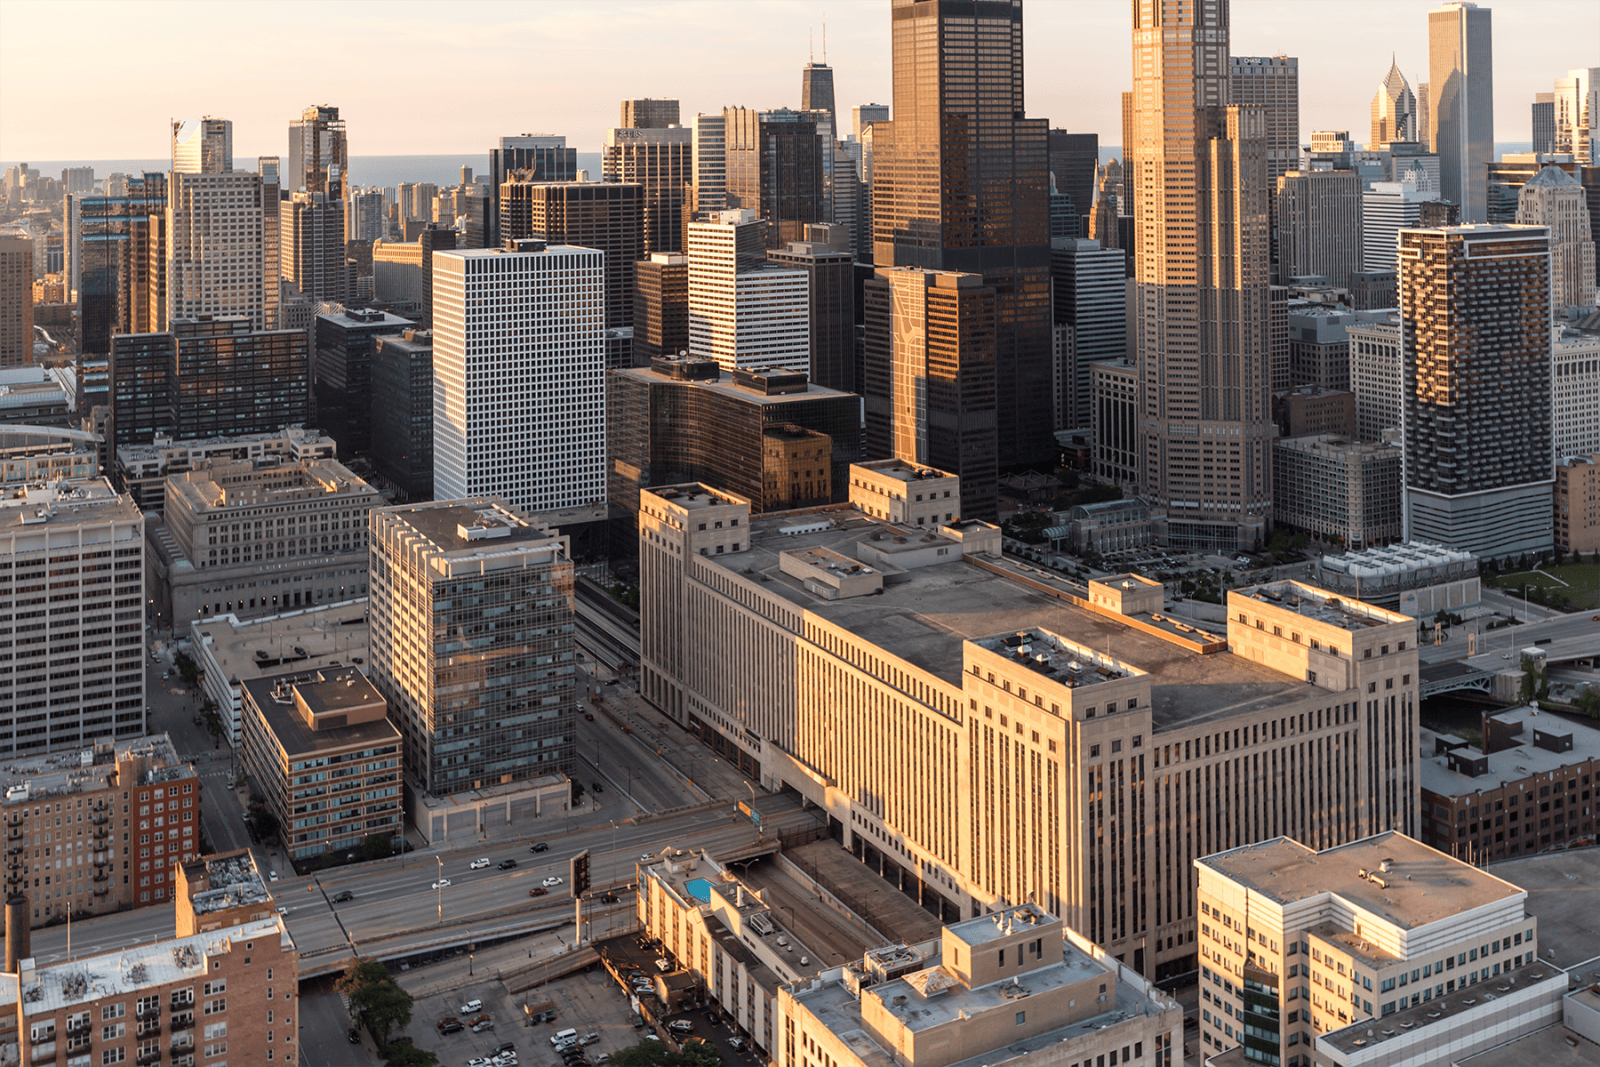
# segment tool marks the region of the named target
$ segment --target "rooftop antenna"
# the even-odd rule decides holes
[[[823,45],[824,65],[827,65],[826,44],[826,31],[825,12],[822,23],[823,37]]]
[[[808,64],[815,66],[815,32],[813,28],[808,28]]]

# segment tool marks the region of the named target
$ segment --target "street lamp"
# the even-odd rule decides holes
[[[438,874],[436,880],[437,910],[438,920],[442,924],[442,887],[443,883],[442,864],[442,857],[436,855],[436,862],[438,865]]]
[[[468,932],[469,970],[469,977],[473,976],[474,972],[473,968],[474,964],[474,944],[472,940],[471,932],[469,927]]]

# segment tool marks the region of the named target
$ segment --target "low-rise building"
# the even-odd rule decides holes
[[[1555,467],[1556,478],[1553,492],[1554,524],[1557,548],[1564,553],[1600,553],[1600,454],[1585,456],[1569,456],[1560,458]]]
[[[777,1067],[976,1067],[1001,1060],[1016,1067],[1088,1067],[1107,1062],[1160,1065],[1181,1062],[1183,1012],[1177,1003],[1033,903],[1025,903],[943,927],[940,939],[917,945],[894,944],[870,949],[857,961],[780,989],[777,1008],[784,1030],[772,1053]]]
[[[1358,442],[1339,434],[1318,434],[1310,436],[1278,439],[1273,442],[1273,522],[1336,539],[1356,549],[1400,537],[1403,532],[1402,497],[1402,449],[1390,445]]]
[[[355,665],[279,674],[243,682],[244,764],[254,787],[277,822],[282,846],[296,859],[308,859],[330,851],[354,848],[370,837],[389,838],[402,832],[401,740],[399,732],[388,720],[385,700]]]
[[[1476,864],[1594,842],[1598,828],[1593,785],[1600,781],[1600,730],[1526,706],[1481,715],[1478,743],[1422,727],[1419,769],[1422,809],[1421,832],[1425,844]]]
[[[1559,324],[1553,328],[1552,359],[1552,421],[1556,457],[1575,454],[1588,455],[1600,451],[1600,331],[1592,317],[1584,321],[1590,328]]]
[[[1164,528],[1165,509],[1154,509],[1142,498],[1130,497],[1124,499],[1073,506],[1056,517],[1058,523],[1045,531],[1054,549],[1064,548],[1075,553],[1095,552],[1104,554],[1156,544]]]
[[[247,617],[364,596],[367,591],[368,513],[382,502],[377,490],[335,460],[311,460],[259,467],[250,461],[212,465],[207,469],[168,477],[164,519],[150,523],[149,537],[157,607],[181,627],[195,619],[226,613]]]
[[[97,478],[100,465],[97,435],[79,430],[0,424],[0,486],[14,486],[34,482],[55,482],[62,479],[80,480]]]
[[[236,747],[242,743],[242,682],[286,670],[301,672],[350,664],[363,665],[369,654],[368,599],[362,598],[291,610],[274,615],[243,619],[232,613],[196,619],[188,627],[205,694],[214,703],[222,721],[225,741]]]
[[[1414,618],[1431,618],[1441,611],[1455,613],[1482,603],[1478,558],[1469,552],[1422,541],[1410,541],[1319,558],[1314,582],[1323,589],[1399,611]]]
[[[192,765],[181,761],[166,734],[123,741],[98,741],[90,747],[68,749],[17,759],[0,769],[5,798],[0,805],[6,828],[5,884],[8,897],[20,897],[31,903],[30,923],[37,926],[58,920],[70,912],[80,917],[171,901],[171,865],[199,855],[200,780]]]
[[[178,441],[168,435],[158,434],[151,444],[128,444],[116,448],[116,479],[141,511],[160,513],[165,509],[166,477],[210,468],[213,463],[247,460],[256,465],[270,466],[279,461],[302,462],[335,458],[337,442],[316,430],[290,426],[276,432]]]
[[[1297,437],[1328,433],[1354,437],[1357,427],[1355,394],[1346,390],[1330,390],[1317,385],[1299,385],[1288,391],[1275,394],[1272,399],[1273,418],[1281,437]]]
[[[1200,931],[1200,1051],[1208,1064],[1442,1067],[1560,1020],[1567,973],[1538,960],[1538,922],[1526,912],[1526,891],[1394,830],[1319,851],[1282,836],[1196,859]],[[1215,1055],[1235,1049],[1233,1059]]]
[[[297,1063],[298,951],[247,853],[208,858],[180,871],[186,893],[174,900],[176,936],[43,965],[29,955],[14,960],[18,992],[17,1019],[21,1063],[91,1065],[127,1063],[217,1067],[229,1063]]]
[[[930,468],[915,466],[897,458],[852,464],[849,469],[850,482],[849,503],[865,514],[887,522],[909,526],[939,527],[959,517],[960,500],[960,480],[956,475]]]

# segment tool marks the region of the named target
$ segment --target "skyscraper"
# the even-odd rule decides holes
[[[1228,7],[1208,0],[1136,0],[1133,19],[1134,87],[1131,105],[1132,143],[1124,147],[1134,187],[1136,342],[1145,427],[1140,494],[1168,511],[1170,542],[1180,547],[1225,550],[1252,546],[1264,537],[1271,510],[1269,264],[1264,118],[1258,109],[1229,107]]]
[[[769,250],[767,259],[772,265],[804,271],[808,278],[810,326],[809,349],[809,372],[811,381],[823,387],[849,393],[855,392],[855,276],[848,232],[844,226],[820,224],[809,227],[806,240],[791,242],[783,249]]]
[[[768,366],[807,369],[810,363],[809,279],[806,271],[767,265],[767,223],[748,210],[731,209],[689,226],[688,256],[689,348],[692,355],[714,360],[728,371]]]
[[[1279,55],[1274,57],[1230,57],[1230,102],[1235,106],[1260,108],[1263,116],[1266,142],[1266,165],[1269,223],[1276,226],[1278,185],[1283,175],[1300,166],[1298,58]],[[1275,241],[1272,254],[1276,260],[1278,249]]]
[[[1546,551],[1553,546],[1551,487],[1553,480],[1549,233],[1544,227],[1483,225],[1403,231],[1400,236],[1400,295],[1405,466],[1405,536],[1497,558]]]
[[[405,766],[425,791],[442,796],[572,769],[576,708],[573,594],[574,571],[568,542],[496,498],[475,497],[380,509],[371,512],[371,682],[388,701],[391,716],[405,740]]]
[[[1547,154],[1555,152],[1555,141],[1556,137],[1554,93],[1536,93],[1534,102],[1531,106],[1531,151],[1535,154]]]
[[[638,183],[642,188],[642,250],[640,258],[655,252],[678,252],[683,249],[686,215],[690,208],[694,175],[692,133],[691,129],[674,125],[670,128],[618,128],[607,131],[602,153],[602,177],[605,182]]]
[[[1048,138],[1050,168],[1055,190],[1071,198],[1073,210],[1081,219],[1091,214],[1094,208],[1096,177],[1098,163],[1099,135],[1095,133],[1072,133],[1062,129],[1051,129]],[[1086,232],[1086,227],[1081,222],[1078,233],[1070,235],[1052,235],[1078,237]]]
[[[724,109],[727,207],[750,210],[766,222],[769,247],[778,248],[794,240],[803,240],[807,224],[833,221],[826,202],[824,154],[824,136],[813,113],[781,109],[767,111],[739,108]]]
[[[995,368],[999,467],[1039,462],[1053,455],[1051,386],[1053,373],[1049,290],[1048,121],[1024,118],[1022,0],[980,3],[970,0],[893,0],[891,22],[895,119],[873,124],[873,195],[874,263],[980,275],[996,292]]]
[[[1572,69],[1564,76],[1556,80],[1552,96],[1554,129],[1554,152],[1571,153],[1577,163],[1600,163],[1600,157],[1595,153],[1594,128],[1600,121],[1600,67]],[[1533,150],[1540,151],[1536,143]]]
[[[819,110],[828,112],[836,137],[838,129],[832,68],[825,61],[821,63],[810,62],[802,69],[801,96],[800,110],[805,111]]]
[[[501,225],[498,208],[501,184],[515,175],[524,181],[573,181],[577,178],[576,149],[567,147],[564,135],[524,134],[501,137],[498,147],[490,151],[490,189],[489,228],[485,236],[485,247],[496,248],[502,246]]]
[[[288,161],[284,184],[288,191],[320,192],[342,200],[348,180],[348,150],[345,126],[337,107],[314,105],[304,109],[301,118],[290,125],[288,139]]]
[[[385,238],[387,228],[383,210],[384,204],[384,190],[376,187],[364,188],[352,187],[347,197],[346,220],[346,240],[376,241]]]
[[[1524,185],[1520,194],[1516,219],[1517,224],[1545,226],[1550,232],[1551,285],[1551,306],[1554,313],[1571,306],[1593,306],[1596,301],[1596,249],[1583,188],[1576,179],[1558,167],[1546,166]]]
[[[313,302],[343,302],[346,298],[344,199],[348,182],[348,150],[345,127],[336,107],[316,105],[307,107],[289,129],[288,164],[281,182],[290,195],[280,203],[281,275]]]
[[[1362,197],[1360,177],[1352,170],[1293,170],[1278,180],[1278,230],[1280,276],[1285,281],[1298,276],[1317,275],[1333,287],[1348,288],[1351,273],[1362,269]]]
[[[1419,188],[1416,181],[1376,182],[1369,191],[1362,193],[1362,269],[1369,271],[1391,271],[1397,269],[1398,234],[1403,230],[1421,226],[1424,205],[1438,203],[1440,198],[1437,192]]]
[[[1371,104],[1371,124],[1369,136],[1369,147],[1377,147],[1398,141],[1417,141],[1416,123],[1417,113],[1415,96],[1392,56],[1391,68],[1381,82]]]
[[[247,317],[255,330],[266,329],[264,214],[261,174],[233,170],[231,121],[208,118],[173,123],[173,163],[165,221],[165,273],[166,305],[150,325],[164,331],[173,321],[205,315]]]
[[[726,123],[723,114],[698,114],[690,123],[694,172],[693,181],[692,220],[704,220],[713,212],[719,212],[727,208],[726,181]]]
[[[538,511],[591,504],[604,499],[604,253],[527,238],[505,248],[440,252],[434,256],[435,496],[446,498],[495,494],[519,508]]]
[[[893,458],[960,476],[960,518],[998,521],[998,432],[996,402],[996,293],[980,275],[906,267],[880,267],[864,287],[866,330],[863,376],[869,391],[866,409],[866,452],[873,457]]]
[[[1127,320],[1126,251],[1117,248],[1105,249],[1098,241],[1086,239],[1059,239],[1052,241],[1053,321],[1057,326],[1070,326],[1073,332],[1072,417],[1060,429],[1089,427],[1093,420],[1091,366],[1096,362],[1121,360],[1127,355]]]
[[[651,253],[648,258],[637,263],[633,313],[634,333],[631,349],[634,366],[647,366],[652,358],[663,356],[674,356],[688,349],[688,256],[680,253]]]
[[[1440,156],[1441,195],[1446,199],[1461,205],[1463,223],[1476,223],[1486,221],[1485,165],[1494,161],[1492,28],[1491,11],[1466,0],[1459,0],[1429,11],[1429,112],[1431,148]]]
[[[33,351],[33,298],[34,252],[32,238],[10,234],[0,234],[0,367],[25,366],[31,364]]]
[[[621,101],[619,127],[633,129],[661,129],[678,125],[680,105],[677,99],[638,98]]]

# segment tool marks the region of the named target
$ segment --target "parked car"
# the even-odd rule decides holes
[[[463,1003],[458,1009],[459,1015],[469,1015],[481,1011],[482,1007],[482,1001],[476,998]]]
[[[729,1038],[728,1046],[736,1051],[743,1051],[747,1046],[747,1042],[741,1037],[737,1037]]]
[[[579,1038],[579,1046],[587,1046],[600,1040],[600,1035],[596,1032],[590,1032],[583,1035]]]
[[[683,1019],[675,1019],[667,1024],[669,1030],[673,1031],[674,1033],[687,1034],[693,1033],[693,1022]]]
[[[440,1020],[436,1024],[436,1028],[441,1035],[447,1035],[462,1032],[465,1028],[459,1020],[453,1017],[447,1017]]]
[[[515,1052],[515,1047],[513,1042],[507,1041],[498,1046],[494,1051],[495,1055],[499,1055],[508,1052]]]
[[[519,865],[515,859],[506,859],[497,864],[497,868],[501,870],[515,869]]]

